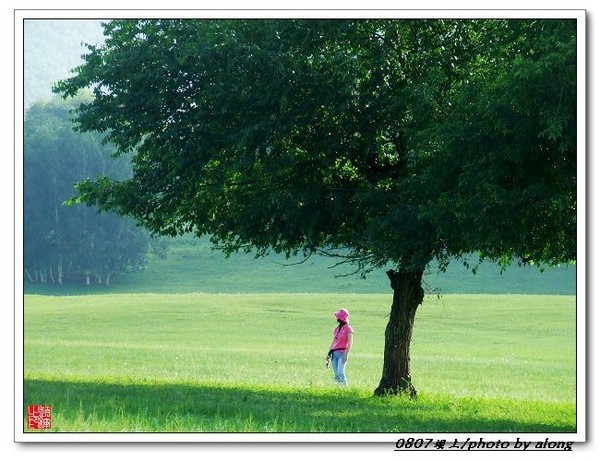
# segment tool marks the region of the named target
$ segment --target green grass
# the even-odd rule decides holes
[[[415,402],[402,397],[386,399],[372,397],[382,369],[383,337],[391,296],[374,294],[123,294],[76,296],[25,295],[24,328],[24,404],[53,404],[53,431],[118,432],[574,432],[576,388],[575,349],[575,296],[467,295],[428,296],[418,311],[412,345],[413,381],[420,394]],[[332,311],[343,304],[351,311],[356,338],[347,373],[352,388],[345,391],[334,387],[331,373],[325,370],[324,359],[333,327]]]
[[[53,430],[59,432],[235,432],[270,433],[301,432],[338,433],[359,432],[363,433],[450,432],[568,432],[573,430],[573,411],[571,405],[565,403],[523,402],[505,399],[454,397],[436,394],[424,394],[414,401],[403,396],[384,399],[373,397],[371,393],[361,390],[304,390],[266,386],[251,386],[211,385],[199,383],[129,382],[92,382],[33,380],[27,382],[27,389],[32,398],[49,398],[61,403],[53,408]]]

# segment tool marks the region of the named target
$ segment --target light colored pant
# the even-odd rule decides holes
[[[346,364],[344,360],[345,356],[345,351],[334,351],[332,354],[332,367],[334,374],[334,378],[336,382],[344,386],[347,386],[347,381],[345,371]]]

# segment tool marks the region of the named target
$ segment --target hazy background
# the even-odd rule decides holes
[[[104,41],[100,20],[84,20],[26,19],[24,23],[24,108],[26,109],[36,100],[49,100],[53,95],[51,89],[54,82],[70,76],[70,70],[83,63],[81,56],[87,52],[84,44],[98,45]]]

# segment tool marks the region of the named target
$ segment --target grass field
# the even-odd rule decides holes
[[[414,402],[403,397],[384,399],[371,396],[381,374],[384,332],[391,294],[300,294],[284,293],[240,294],[172,293],[69,296],[24,295],[24,405],[37,404],[53,405],[53,432],[551,432],[576,432],[575,296],[465,295],[428,296],[418,311],[412,345],[413,381],[420,394]],[[350,310],[357,336],[347,371],[351,389],[336,389],[330,372],[325,370],[324,359],[333,327],[332,311],[343,304]]]

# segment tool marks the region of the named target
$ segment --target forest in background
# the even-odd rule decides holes
[[[131,168],[128,158],[112,159],[113,146],[102,143],[102,135],[77,133],[72,128],[69,111],[77,106],[81,99],[63,101],[51,92],[53,84],[70,75],[70,71],[82,63],[86,44],[97,45],[103,41],[101,22],[97,20],[28,20],[24,20],[24,115],[25,121],[24,144],[24,278],[31,283],[51,284],[76,283],[88,285],[94,283],[109,284],[112,275],[125,271],[138,271],[146,266],[149,247],[149,236],[132,221],[112,213],[98,214],[95,208],[82,205],[64,206],[75,193],[74,183],[85,178],[103,174],[121,178],[130,174]]]

